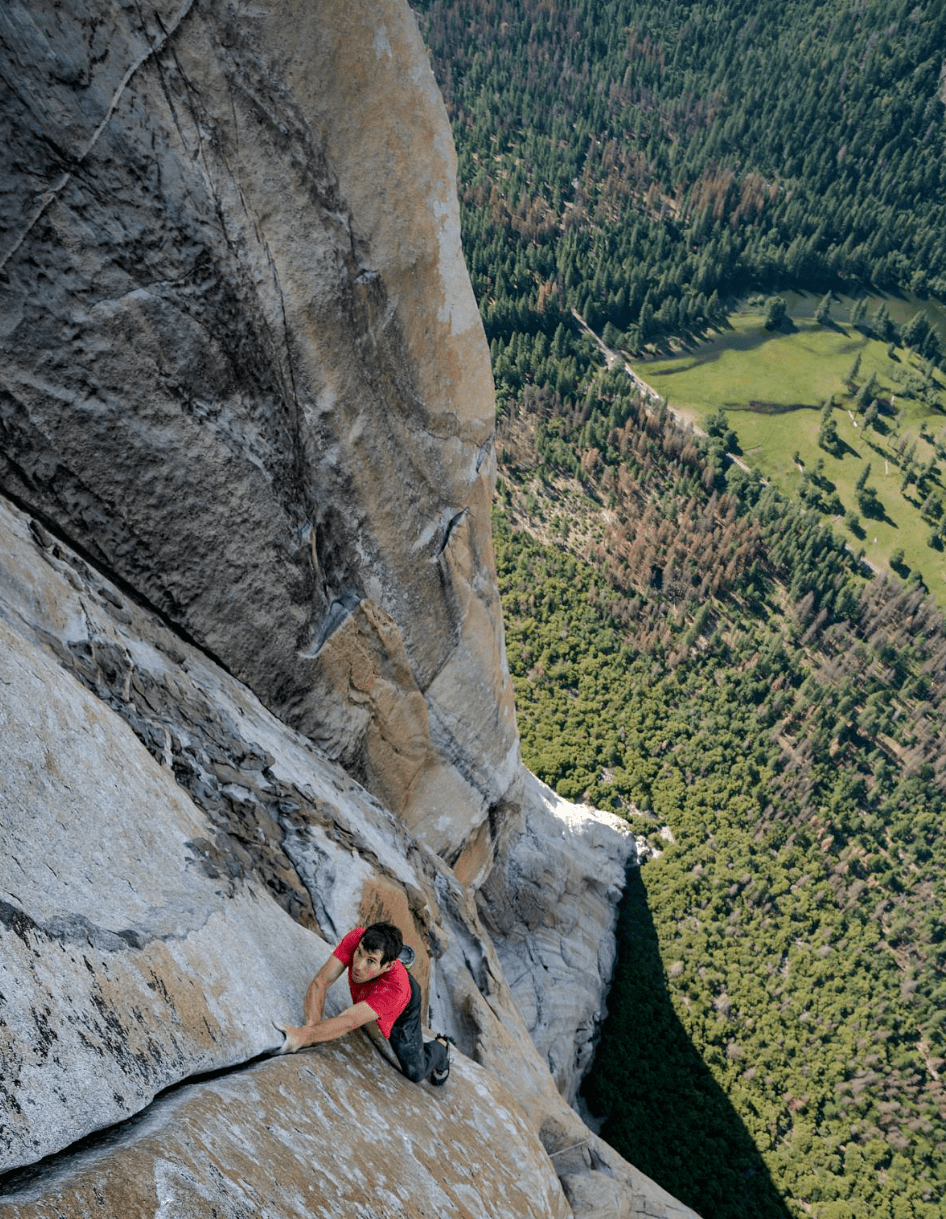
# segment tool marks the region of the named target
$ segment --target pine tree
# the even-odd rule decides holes
[[[871,327],[877,337],[883,340],[890,339],[895,328],[886,305],[883,301],[880,301],[871,317]]]
[[[863,409],[870,405],[875,395],[876,383],[876,375],[872,372],[862,387],[857,398],[858,405]]]
[[[764,324],[765,329],[770,330],[776,329],[783,321],[787,314],[787,303],[783,297],[779,296],[772,296],[767,299],[766,304],[766,312]]]
[[[643,304],[642,304],[637,324],[637,328],[642,342],[646,342],[650,337],[653,332],[654,322],[654,311],[648,295]]]
[[[826,451],[835,455],[840,451],[841,443],[835,419],[828,417],[823,420],[818,436],[817,444]]]
[[[923,312],[917,312],[904,327],[901,333],[901,338],[904,344],[915,349],[922,349],[930,331],[929,324]]]

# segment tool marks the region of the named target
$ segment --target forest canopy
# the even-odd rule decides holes
[[[586,1093],[608,1139],[631,1161],[699,1212],[716,1218],[939,1219],[946,1185],[946,925],[946,704],[946,626],[921,584],[873,575],[814,505],[814,490],[793,502],[735,461],[725,412],[700,436],[618,370],[607,372],[602,347],[695,342],[746,292],[883,290],[946,297],[943,0],[692,4],[674,0],[422,0],[416,6],[455,128],[466,253],[491,347],[497,388],[499,476],[494,535],[525,763],[566,797],[612,809],[629,821],[648,860],[627,889],[609,1018]],[[826,410],[821,449],[842,443]],[[848,379],[861,395],[870,375],[853,370]]]
[[[455,124],[468,259],[489,337],[507,339],[516,330],[540,328],[550,306],[578,310],[596,331],[610,323],[634,344],[676,329],[698,327],[719,312],[728,293],[780,284],[825,288],[860,283],[946,297],[946,176],[943,63],[944,1],[796,0],[760,5],[749,0],[699,5],[679,0],[428,0],[420,7],[437,74]]]

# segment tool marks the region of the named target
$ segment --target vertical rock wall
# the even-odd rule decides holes
[[[62,529],[97,562],[136,589],[255,690],[271,709],[326,749],[469,878],[487,867],[504,804],[516,803],[517,745],[489,536],[493,403],[488,354],[461,253],[453,145],[446,116],[412,14],[401,0],[328,0],[249,4],[168,0],[144,7],[103,0],[80,6],[38,0],[0,10],[4,129],[0,222],[0,487]]]
[[[575,1215],[647,1217],[689,1214],[587,1130],[556,1089],[548,1064],[568,1067],[576,1020],[541,995],[546,972],[558,989],[601,990],[587,936],[607,938],[609,913],[595,908],[600,886],[614,876],[615,861],[601,856],[603,826],[560,825],[577,850],[555,891],[568,909],[556,936],[557,903],[540,910],[546,863],[535,859],[535,832],[558,838],[551,805],[516,847],[509,893],[497,899],[495,875],[481,893],[497,924],[514,923],[503,960],[478,919],[473,894],[439,857],[311,743],[266,711],[250,691],[44,528],[0,500],[0,1211],[25,1219],[206,1215],[362,1214],[390,1219],[404,1198],[437,1213],[517,1219]],[[304,988],[344,930],[378,916],[395,918],[418,953],[414,971],[431,1002],[432,1020],[456,1038],[452,1079],[442,1091],[407,1084],[359,1034],[289,1059],[267,1057],[281,1041],[272,1019],[298,1019]],[[356,1171],[338,1176],[338,1142],[351,1142]],[[346,1003],[344,983],[329,996],[330,1015]],[[570,946],[579,955],[570,977],[560,969]],[[537,1024],[532,1007],[555,1016]]]

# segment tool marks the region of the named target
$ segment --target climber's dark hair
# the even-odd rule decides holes
[[[399,929],[390,923],[380,922],[367,926],[361,941],[361,946],[366,952],[381,951],[381,964],[386,964],[397,959],[403,947],[403,938]]]

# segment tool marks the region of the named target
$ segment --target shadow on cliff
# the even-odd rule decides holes
[[[618,958],[601,1040],[594,1063],[581,1091],[592,1113],[606,1115],[600,1134],[624,1157],[685,1204],[709,1219],[789,1219],[790,1213],[778,1193],[751,1136],[690,1039],[672,1007],[641,869],[631,868],[620,910],[618,929]]]

